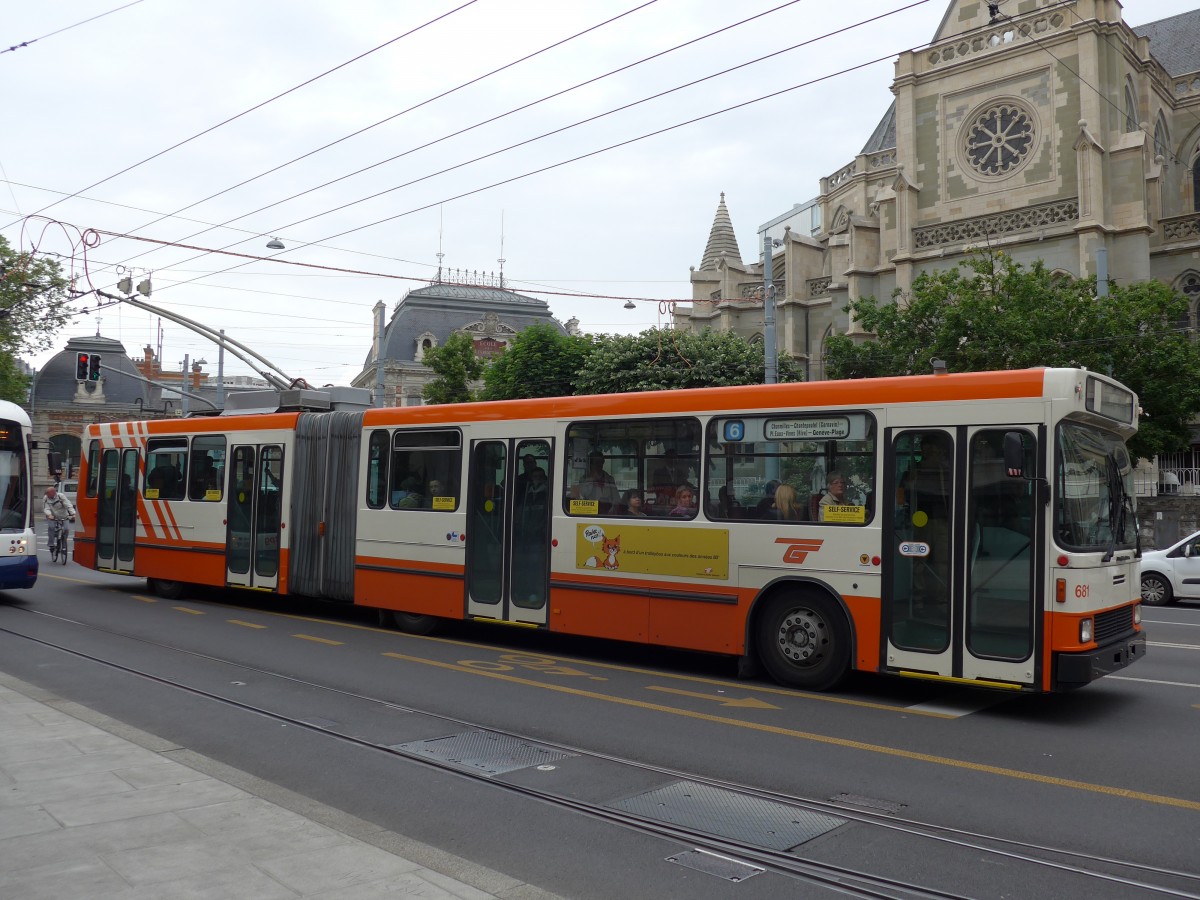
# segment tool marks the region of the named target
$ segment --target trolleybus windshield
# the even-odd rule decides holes
[[[24,445],[20,426],[13,422],[0,420],[0,532],[23,531],[26,526],[26,478]]]
[[[1065,421],[1057,428],[1057,475],[1055,487],[1055,534],[1059,544],[1068,549],[1093,551],[1133,547],[1136,540],[1136,519],[1133,506],[1132,466],[1123,441],[1120,436],[1077,421]]]

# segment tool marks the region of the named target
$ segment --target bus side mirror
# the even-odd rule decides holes
[[[1004,434],[1003,449],[1006,474],[1010,477],[1023,477],[1024,453],[1022,434],[1018,432],[1008,432]]]

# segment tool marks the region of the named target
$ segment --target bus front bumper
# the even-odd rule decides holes
[[[1134,635],[1117,640],[1095,650],[1078,653],[1061,653],[1056,655],[1053,691],[1067,691],[1087,684],[1095,680],[1124,668],[1144,656],[1146,648],[1145,632],[1139,632]]]

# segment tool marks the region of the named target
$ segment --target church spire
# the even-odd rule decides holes
[[[701,270],[709,270],[717,268],[718,261],[724,257],[731,257],[741,264],[742,260],[731,220],[725,202],[725,193],[722,193],[700,267]]]

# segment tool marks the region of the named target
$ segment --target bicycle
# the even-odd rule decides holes
[[[57,561],[66,566],[68,559],[68,537],[67,530],[64,520],[52,519],[52,523],[49,540],[49,549],[51,553],[52,561]]]

